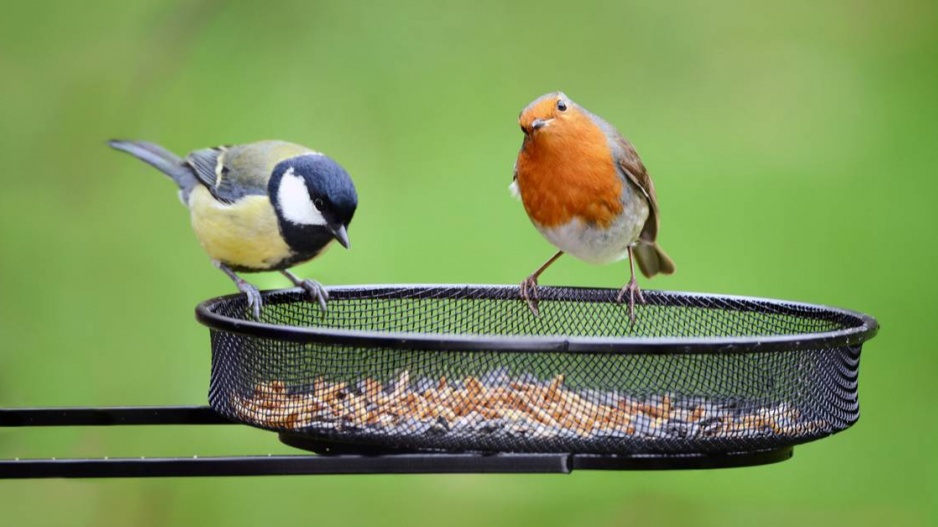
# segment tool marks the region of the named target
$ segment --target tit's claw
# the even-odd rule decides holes
[[[540,317],[538,304],[539,300],[537,290],[537,279],[535,275],[531,275],[520,283],[520,296],[522,300],[526,302],[531,311],[535,317]]]
[[[239,277],[230,267],[218,260],[212,260],[212,264],[227,275],[236,285],[239,290],[246,295],[249,309],[250,307],[254,319],[260,321],[261,317],[261,309],[263,302],[260,292],[256,287]]]
[[[248,282],[239,279],[236,283],[239,290],[246,295],[249,309],[250,307],[254,319],[260,322],[261,316],[261,308],[263,303],[261,294],[257,288]]]
[[[322,284],[317,281],[310,279],[301,279],[287,269],[279,271],[292,282],[295,286],[300,287],[309,293],[311,301],[318,303],[321,309],[323,317],[327,310],[327,301],[329,297],[328,292]]]
[[[296,284],[300,287],[307,291],[310,295],[311,301],[318,302],[319,305],[324,316],[327,310],[327,302],[329,297],[328,292],[322,284],[317,281],[310,279],[305,279]]]
[[[635,324],[636,318],[634,311],[635,301],[636,295],[640,303],[645,304],[646,302],[638,285],[637,282],[633,276],[627,284],[620,291],[616,300],[619,304],[622,302],[625,295],[628,294],[628,305],[630,322],[631,326]]]

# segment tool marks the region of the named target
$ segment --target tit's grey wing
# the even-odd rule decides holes
[[[303,146],[281,141],[262,141],[254,143],[206,149],[192,152],[187,160],[196,172],[199,179],[220,202],[231,203],[247,195],[266,195],[268,191],[268,183],[275,167],[282,161],[296,156],[315,152]]]
[[[214,198],[223,203],[232,203],[245,194],[235,189],[230,183],[225,181],[229,170],[224,166],[223,159],[225,152],[230,148],[226,146],[219,146],[190,152],[185,161],[193,170],[198,181],[207,188]]]

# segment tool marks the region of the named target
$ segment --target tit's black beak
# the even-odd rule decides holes
[[[348,237],[347,231],[345,225],[339,225],[337,226],[330,226],[330,230],[335,239],[344,247],[349,250],[350,244]]]

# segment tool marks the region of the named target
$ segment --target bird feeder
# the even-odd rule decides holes
[[[845,430],[859,419],[858,374],[861,345],[877,333],[877,321],[862,313],[812,304],[736,296],[646,291],[632,324],[625,308],[614,301],[619,290],[541,287],[540,316],[533,316],[514,287],[458,285],[333,287],[325,314],[299,289],[266,292],[261,320],[254,319],[242,294],[208,300],[196,307],[197,320],[210,328],[212,360],[208,407],[25,409],[0,410],[0,426],[139,424],[242,424],[272,431],[284,443],[311,453],[289,456],[0,461],[0,477],[298,474],[418,472],[568,472],[578,469],[656,469],[728,467],[770,463],[790,459],[794,446]]]

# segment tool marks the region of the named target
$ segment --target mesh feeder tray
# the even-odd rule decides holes
[[[857,383],[861,345],[877,333],[877,322],[867,315],[835,308],[777,300],[645,290],[646,305],[636,305],[636,324],[630,325],[626,307],[614,302],[619,289],[540,288],[541,316],[536,318],[519,298],[517,286],[355,286],[330,288],[329,310],[325,315],[299,289],[265,292],[262,322],[252,320],[243,294],[208,300],[197,308],[197,318],[211,329],[212,353],[210,404],[215,411],[230,419],[277,432],[284,443],[322,453],[381,453],[414,451],[559,453],[608,456],[701,456],[778,451],[846,429],[859,418]]]

